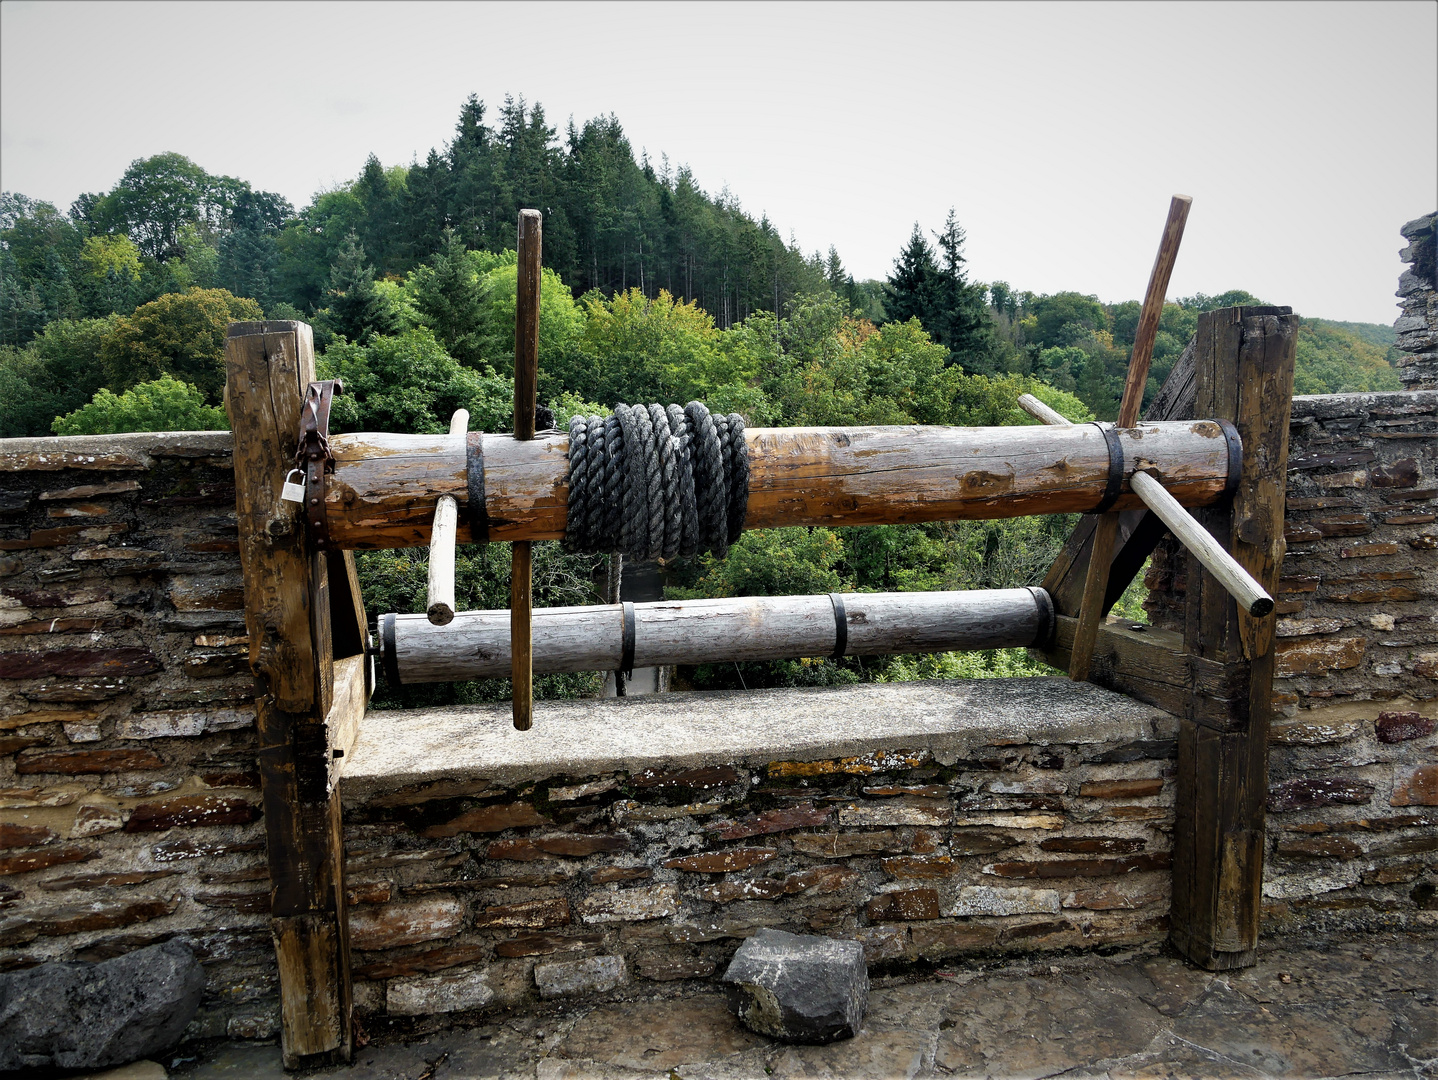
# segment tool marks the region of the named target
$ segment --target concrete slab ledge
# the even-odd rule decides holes
[[[689,768],[720,763],[764,764],[776,760],[808,761],[857,756],[884,750],[925,749],[941,764],[951,764],[992,746],[1107,743],[1176,737],[1177,719],[1161,710],[1099,687],[1055,677],[1021,679],[965,680],[861,685],[843,688],[689,693],[537,703],[532,731],[514,731],[509,704],[368,712],[345,768],[340,787],[346,804],[359,804],[383,792],[435,781],[487,779],[506,785],[564,775],[573,777],[650,768]]]

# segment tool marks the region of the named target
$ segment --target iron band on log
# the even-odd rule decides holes
[[[1110,456],[1103,432],[1092,424],[1069,428],[1025,427],[980,428],[894,427],[748,429],[745,433],[749,462],[749,498],[745,527],[890,524],[1092,511],[1101,503],[1110,473]],[[448,494],[465,506],[470,488],[464,445],[445,436],[362,433],[330,437],[335,469],[325,490],[329,535],[337,548],[362,549],[427,545],[437,499]],[[482,456],[490,541],[559,539],[565,535],[569,439],[565,435],[539,436],[524,442],[502,435],[484,435]],[[1211,421],[1145,423],[1117,432],[1124,450],[1125,478],[1136,468],[1157,469],[1167,490],[1184,506],[1208,506],[1220,500],[1228,484],[1231,448],[1219,423]],[[1123,510],[1144,505],[1126,484],[1112,509]],[[457,529],[459,542],[471,541],[468,511]]]
[[[634,667],[833,656],[837,648],[836,606],[828,594],[809,596],[748,597],[634,604]],[[964,591],[846,594],[841,598],[846,628],[845,655],[865,656],[1021,647],[1047,642],[1054,626],[1051,601],[1041,588]],[[385,668],[405,684],[448,682],[510,675],[509,611],[460,612],[446,626],[435,626],[422,614],[385,615],[379,620]],[[621,604],[537,609],[533,613],[533,671],[543,673],[613,670],[619,668],[624,650],[624,622]]]

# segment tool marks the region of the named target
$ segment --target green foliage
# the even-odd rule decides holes
[[[844,584],[836,567],[843,555],[843,544],[836,532],[823,528],[781,528],[744,532],[722,560],[706,555],[700,560],[700,575],[693,588],[668,588],[665,593],[679,599],[690,598],[740,596],[801,595],[839,591]]]
[[[1294,393],[1310,394],[1391,391],[1402,389],[1398,373],[1390,361],[1391,348],[1373,343],[1341,325],[1318,319],[1304,319],[1300,322],[1296,351]]]
[[[451,229],[445,229],[441,248],[427,265],[422,265],[411,274],[408,285],[418,317],[433,330],[436,338],[451,356],[466,366],[479,369],[484,362],[482,323],[484,319],[485,293],[481,273],[470,258],[463,242]]]
[[[428,551],[424,547],[355,553],[366,611],[376,614],[424,611],[427,601]],[[599,602],[593,583],[599,571],[600,557],[571,555],[553,541],[533,544],[533,594],[535,607],[583,605]],[[508,545],[459,546],[456,553],[456,601],[460,610],[494,610],[508,607],[511,563]],[[511,695],[508,679],[488,679],[462,683],[404,687],[382,686],[372,702],[376,708],[409,708],[440,704],[464,704],[507,700]],[[535,695],[541,699],[597,695],[603,685],[604,673],[537,676],[535,680]]]
[[[316,364],[323,378],[342,378],[346,391],[332,401],[331,430],[427,434],[448,432],[451,414],[461,407],[470,411],[470,429],[494,432],[512,429],[513,389],[512,378],[481,374],[458,363],[446,353],[426,326],[394,336],[371,336],[364,344],[340,341],[330,344]]]
[[[969,282],[962,251],[966,236],[951,208],[942,232],[934,234],[937,246],[930,246],[916,222],[908,244],[901,252],[890,277],[884,307],[887,319],[898,322],[917,320],[934,340],[946,350],[948,362],[960,364],[965,371],[986,373],[995,370],[997,351],[993,329],[984,305],[985,286]],[[831,251],[831,264],[837,262],[837,252]]]
[[[131,315],[118,319],[100,347],[100,360],[108,387],[122,390],[169,374],[197,387],[209,403],[219,403],[224,389],[223,348],[228,323],[237,320],[257,320],[264,317],[261,308],[253,300],[235,297],[226,290],[191,288],[182,293],[170,293],[137,308]]]
[[[0,344],[0,437],[38,436],[52,433],[52,420],[85,404],[101,386],[104,374],[96,359],[119,318],[112,316],[104,319],[60,320],[49,323],[40,334],[23,348]]]
[[[156,431],[227,430],[229,425],[224,409],[205,404],[204,397],[195,387],[166,375],[157,380],[136,385],[119,396],[106,389],[99,390],[90,403],[67,415],[55,418],[53,425],[54,433],[60,435],[105,434]]]
[[[326,292],[326,329],[352,342],[361,342],[373,335],[394,333],[401,328],[401,316],[394,291],[378,289],[372,267],[365,262],[365,250],[352,232],[340,247],[330,271]]]

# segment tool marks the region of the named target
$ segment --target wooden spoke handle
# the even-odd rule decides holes
[[[428,570],[427,617],[433,625],[446,625],[454,619],[456,605],[455,594],[455,568],[458,515],[457,501],[453,496],[445,495],[437,499],[435,516],[431,534]],[[469,412],[460,408],[452,417],[449,432],[450,436],[464,436],[468,430]]]

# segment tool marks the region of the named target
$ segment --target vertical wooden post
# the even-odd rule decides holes
[[[541,268],[542,217],[538,210],[521,210],[518,225],[518,269],[515,342],[514,431],[516,441],[534,438],[536,421],[539,314]],[[511,598],[511,632],[513,723],[517,730],[529,730],[533,715],[532,657],[532,569],[530,544],[526,540],[513,543]]]
[[[1255,618],[1240,610],[1216,579],[1192,555],[1188,555],[1184,650],[1229,668],[1231,695],[1225,716],[1180,720],[1176,817],[1184,826],[1175,830],[1171,941],[1187,958],[1211,971],[1243,967],[1255,963],[1261,903],[1267,775],[1267,748],[1274,668],[1274,616]],[[1283,538],[1288,434],[1298,320],[1285,308],[1226,308],[1201,315],[1196,333],[1196,416],[1231,419],[1243,441],[1243,469],[1231,504],[1197,511],[1194,515],[1268,591],[1275,591],[1286,546]]]
[[[351,999],[339,799],[329,782],[330,751],[325,719],[331,707],[334,683],[328,557],[308,542],[300,506],[279,499],[284,474],[293,466],[304,390],[315,377],[311,327],[299,322],[231,323],[226,340],[227,405],[233,432],[236,499],[251,666],[257,678],[258,753],[271,885],[272,930],[279,967],[282,1049],[287,1068],[320,1054],[349,1060],[352,1050]],[[346,598],[353,589],[347,580],[340,587]]]

